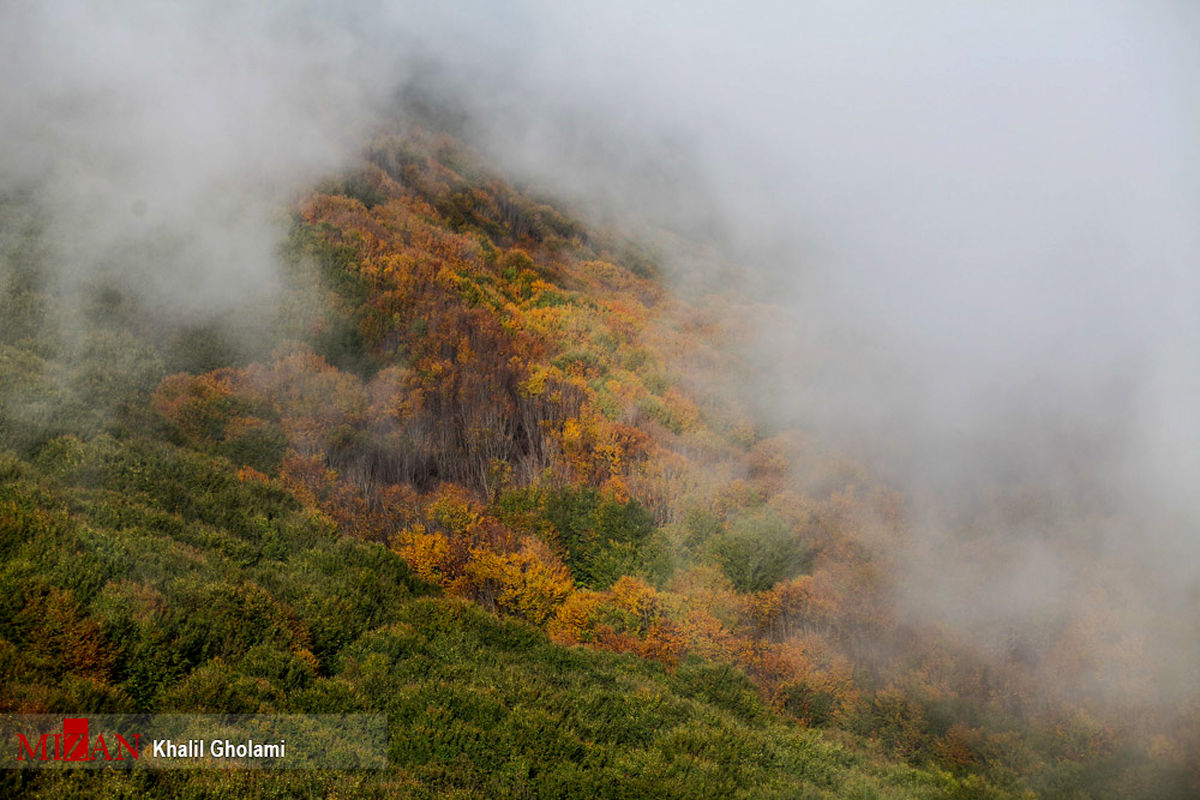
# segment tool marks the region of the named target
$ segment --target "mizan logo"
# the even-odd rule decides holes
[[[64,718],[61,733],[42,733],[34,743],[25,734],[17,733],[17,761],[51,761],[86,762],[99,760],[114,761],[137,760],[139,756],[141,734],[133,734],[130,741],[120,734],[113,734],[108,740],[102,733],[92,739],[89,734],[90,718]]]
[[[52,714],[0,714],[0,769],[137,769],[234,768],[238,769],[373,768],[387,766],[387,717],[383,715],[309,715],[111,714],[98,713],[85,716],[60,716]]]
[[[41,763],[62,763],[102,765],[106,762],[125,762],[131,766],[136,763],[159,767],[178,766],[220,760],[245,766],[277,766],[287,755],[285,738],[267,741],[250,738],[263,732],[261,724],[242,723],[249,736],[237,742],[224,738],[191,738],[179,741],[157,735],[162,733],[163,720],[100,715],[95,718],[63,718],[60,731],[54,718],[41,717],[39,722],[28,720],[23,723],[16,717],[4,720],[9,725],[16,724],[18,731],[10,727],[6,730],[15,733],[16,761],[7,764],[17,766],[31,766]],[[196,717],[184,726],[194,733],[202,726],[221,728],[219,721]],[[136,734],[115,734],[114,729],[126,731],[131,727],[142,730]]]

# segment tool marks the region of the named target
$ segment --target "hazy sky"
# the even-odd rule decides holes
[[[618,198],[670,220],[718,216],[729,255],[794,313],[795,325],[762,330],[757,355],[773,374],[761,393],[780,417],[865,450],[887,476],[917,491],[969,496],[1022,481],[1043,483],[1066,517],[1097,498],[1143,524],[1094,536],[1123,538],[1121,546],[1194,586],[1200,546],[1200,226],[1200,24],[1190,3],[918,3],[660,4],[653,9],[620,2],[541,7],[505,52],[504,70],[461,73],[489,89],[473,100],[511,160],[574,193]],[[688,174],[683,189],[641,179],[647,159]]]
[[[664,3],[602,2],[327,3],[95,2],[7,2],[0,13],[0,179],[5,187],[34,186],[50,216],[58,275],[67,280],[123,273],[158,301],[201,316],[271,287],[287,202],[312,181],[350,162],[400,86],[419,74],[471,111],[476,139],[507,167],[596,210],[718,232],[722,253],[793,313],[794,324],[760,331],[755,355],[772,376],[757,392],[769,413],[859,451],[920,501],[924,569],[911,584],[916,609],[977,607],[973,620],[1035,619],[1078,590],[1072,542],[1099,497],[1115,522],[1088,531],[1098,551],[1128,559],[1137,608],[1179,608],[1194,616],[1200,554],[1200,187],[1200,27],[1192,2],[932,2]],[[939,534],[946,509],[971,515],[976,498],[1025,480],[1044,485],[1056,511],[1056,530],[997,527],[987,563],[951,551]]]

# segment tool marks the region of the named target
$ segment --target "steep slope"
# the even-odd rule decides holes
[[[9,257],[0,363],[5,458],[0,523],[4,553],[0,700],[7,711],[387,712],[391,727],[389,771],[371,775],[179,774],[5,776],[9,787],[42,796],[239,791],[285,796],[339,791],[409,796],[891,797],[1187,795],[1187,760],[1132,740],[1075,708],[1025,711],[1020,663],[999,674],[952,642],[893,621],[886,592],[889,543],[905,537],[905,505],[857,466],[793,431],[767,432],[742,410],[735,386],[750,368],[737,355],[739,314],[771,312],[728,294],[682,300],[666,292],[646,249],[587,227],[489,173],[462,144],[415,129],[374,142],[360,170],[324,186],[296,208],[278,305],[244,309],[233,323],[178,324],[167,310],[142,307],[130,286],[89,286],[81,309],[39,283],[37,218],[18,203],[6,205]]]

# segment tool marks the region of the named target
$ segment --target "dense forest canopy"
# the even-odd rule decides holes
[[[1200,795],[1200,580],[1196,572],[1196,323],[1185,88],[1195,62],[1179,43],[1196,19],[1164,1],[1126,19],[1104,10],[829,15],[810,5],[735,15],[702,5],[686,25],[666,10],[629,34],[624,5],[593,9],[591,28],[523,3],[432,20],[400,1],[349,14],[323,3],[151,13],[134,3],[105,12],[54,2],[2,11],[11,110],[0,124],[0,332],[0,708],[3,713],[383,713],[388,718],[388,769],[370,772],[3,772],[3,793],[26,796],[155,796],[1184,798]]]
[[[324,185],[295,208],[280,302],[253,310],[262,332],[247,341],[216,323],[184,324],[141,306],[131,287],[114,280],[65,297],[38,282],[43,237],[36,207],[14,199],[4,206],[10,268],[4,298],[4,696],[8,712],[220,711],[229,713],[387,711],[393,733],[388,774],[343,778],[361,792],[687,796],[721,786],[752,797],[799,791],[838,797],[852,785],[876,796],[1053,796],[1067,785],[1096,797],[1192,792],[1194,706],[1122,720],[1086,690],[1057,694],[1042,683],[1048,671],[1135,679],[1139,655],[1120,642],[1102,656],[1081,647],[1096,620],[1078,617],[1038,641],[1017,630],[999,658],[956,636],[897,617],[890,576],[914,523],[905,499],[852,461],[796,430],[766,430],[726,393],[728,376],[754,371],[738,354],[745,301],[732,294],[685,302],[664,291],[655,264],[613,234],[591,229],[489,173],[461,143],[419,127],[375,140],[358,169]],[[180,790],[185,783],[321,792],[327,777],[136,776],[95,778],[97,791]],[[13,787],[56,795],[66,777],[9,773]]]

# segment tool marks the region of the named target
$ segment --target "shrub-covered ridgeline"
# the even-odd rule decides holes
[[[3,287],[0,308],[0,711],[11,713],[190,712],[271,713],[385,712],[390,720],[389,770],[366,773],[181,772],[2,774],[3,794],[52,797],[171,795],[494,797],[1192,797],[1199,789],[1193,756],[1196,710],[1181,709],[1177,730],[1123,726],[1084,705],[1038,699],[1032,664],[984,662],[943,633],[906,628],[892,617],[887,597],[888,544],[907,535],[903,500],[797,431],[764,431],[728,389],[751,369],[737,355],[739,313],[770,313],[730,294],[684,301],[665,292],[649,251],[582,224],[489,173],[456,142],[416,130],[373,142],[359,171],[321,187],[296,208],[277,306],[245,308],[217,322],[181,323],[118,283],[56,293],[36,205],[13,198],[2,204]],[[1038,668],[1074,657],[1050,648]]]

